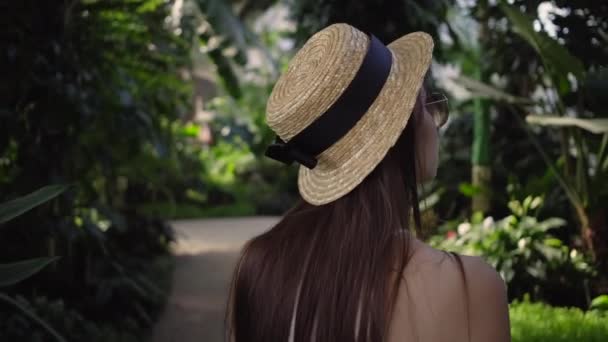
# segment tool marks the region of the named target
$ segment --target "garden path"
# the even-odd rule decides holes
[[[223,342],[223,323],[225,306],[232,269],[235,266],[239,250],[248,239],[265,231],[278,221],[278,217],[244,217],[240,218],[207,219],[197,220],[183,220],[170,222],[176,231],[177,241],[174,247],[176,262],[171,292],[165,309],[153,331],[152,342]]]

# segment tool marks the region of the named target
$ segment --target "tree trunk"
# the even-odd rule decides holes
[[[480,211],[485,213],[490,210],[490,206],[491,194],[490,190],[491,186],[491,167],[490,138],[491,126],[489,108],[487,104],[479,98],[474,101],[474,123],[473,140],[471,160],[472,164],[471,176],[473,186],[481,190],[474,193],[472,200],[472,212]],[[482,69],[483,49],[487,42],[487,22],[485,17],[481,22],[479,33],[480,48],[477,54],[480,63],[476,71],[476,75],[479,80],[487,83],[488,71]],[[486,8],[479,14],[483,17],[487,16]]]
[[[586,249],[590,252],[594,262],[596,263],[601,274],[608,275],[608,228],[606,220],[606,212],[604,209],[592,210],[581,208],[576,208],[577,213],[581,224],[581,230],[582,236]]]
[[[479,99],[475,102],[474,125],[474,133],[471,159],[472,165],[471,176],[473,186],[481,191],[474,192],[472,200],[472,212],[480,211],[485,213],[490,210],[491,192],[491,164],[490,141],[491,123],[488,108]]]
[[[485,213],[489,211],[490,209],[491,192],[489,191],[490,187],[491,177],[491,168],[486,165],[475,165],[474,163],[472,170],[472,184],[478,188],[482,190],[473,195],[472,202],[472,208],[473,212],[480,211]]]

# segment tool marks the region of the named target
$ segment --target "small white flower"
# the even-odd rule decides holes
[[[527,240],[525,238],[520,238],[522,239],[519,239],[518,243],[518,247],[521,251],[522,250],[526,247],[527,244]]]
[[[537,208],[541,205],[543,201],[542,197],[538,196],[536,198],[535,196],[530,205],[530,209],[534,209],[533,210]]]
[[[577,257],[578,253],[576,249],[572,249],[570,253],[570,258],[573,259]]]
[[[492,227],[493,229],[494,222],[493,217],[489,216],[483,220],[482,226],[484,230],[490,230]]]
[[[459,224],[457,228],[457,230],[459,235],[463,235],[467,233],[471,228],[471,224],[467,222],[462,222],[464,223]]]

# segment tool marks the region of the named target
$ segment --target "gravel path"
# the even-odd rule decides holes
[[[152,342],[223,342],[223,320],[228,288],[232,270],[235,265],[239,250],[246,241],[268,229],[277,221],[278,217],[246,217],[242,218],[191,220],[184,220],[171,222],[179,237],[174,249],[176,263],[171,294],[166,308],[153,332]]]

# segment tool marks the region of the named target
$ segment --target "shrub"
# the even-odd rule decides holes
[[[539,303],[534,303],[524,300],[523,302],[515,301],[510,304],[511,333],[513,342],[565,342],[578,341],[593,342],[608,341],[608,315],[593,311],[589,311],[585,312],[576,308],[555,308],[545,304]]]
[[[18,295],[17,303],[31,312],[35,313],[63,334],[69,341],[114,342],[136,342],[140,340],[134,331],[138,331],[137,326],[128,316],[120,330],[116,327],[105,322],[97,322],[84,318],[77,310],[67,307],[65,302],[61,299],[51,300],[45,297],[37,297],[30,300]],[[4,341],[17,341],[38,342],[53,341],[47,332],[43,330],[39,324],[35,323],[21,313],[5,313],[0,311],[0,338]]]
[[[161,221],[140,215],[135,208],[142,201],[170,195],[173,183],[182,176],[176,153],[176,138],[171,126],[190,112],[191,86],[180,76],[183,69],[190,66],[189,43],[180,38],[164,19],[171,13],[172,1],[150,0],[84,1],[41,1],[24,0],[3,5],[4,23],[10,28],[1,43],[7,72],[0,85],[3,94],[0,109],[0,202],[20,196],[46,184],[73,184],[69,191],[0,227],[0,259],[3,263],[37,257],[61,258],[32,277],[2,290],[10,299],[19,296],[70,341],[89,341],[70,328],[63,329],[62,314],[117,328],[122,333],[142,339],[142,331],[149,328],[167,295],[156,283],[157,258],[167,258],[171,229]],[[35,330],[27,323],[8,337],[0,336],[0,341],[27,341]],[[0,331],[4,332],[5,322],[18,319],[11,307],[3,305],[0,309]],[[55,308],[54,303],[63,303],[65,310],[59,307],[48,312],[42,307]],[[49,304],[37,303],[38,298],[47,298]],[[122,337],[107,340],[122,341]],[[132,322],[138,329],[130,329]]]
[[[543,300],[555,305],[587,307],[585,288],[588,280],[595,276],[596,272],[590,264],[588,257],[579,251],[568,247],[559,239],[548,232],[565,225],[565,221],[560,218],[551,218],[541,221],[532,216],[528,216],[531,209],[538,207],[542,201],[540,197],[528,197],[522,202],[512,200],[509,206],[513,214],[495,222],[492,217],[484,217],[480,214],[475,214],[470,222],[450,222],[439,229],[445,234],[430,237],[430,244],[439,248],[469,255],[477,255],[482,257],[498,271],[508,285],[510,299],[521,298],[526,293],[530,293],[534,300]]]
[[[98,291],[93,297],[80,297],[81,303],[69,300],[44,296],[35,296],[28,298],[20,295],[16,295],[16,303],[30,314],[34,314],[50,326],[68,341],[113,342],[135,342],[147,340],[152,325],[164,306],[170,287],[170,280],[173,267],[173,258],[166,256],[156,258],[146,263],[131,257],[130,263],[138,261],[137,268],[146,267],[146,269],[133,268],[126,270],[131,276],[127,277],[122,274],[109,274],[104,278],[95,279],[100,284],[93,290]],[[12,310],[4,305],[0,309],[0,341],[42,342],[55,341],[44,328],[21,311]]]

